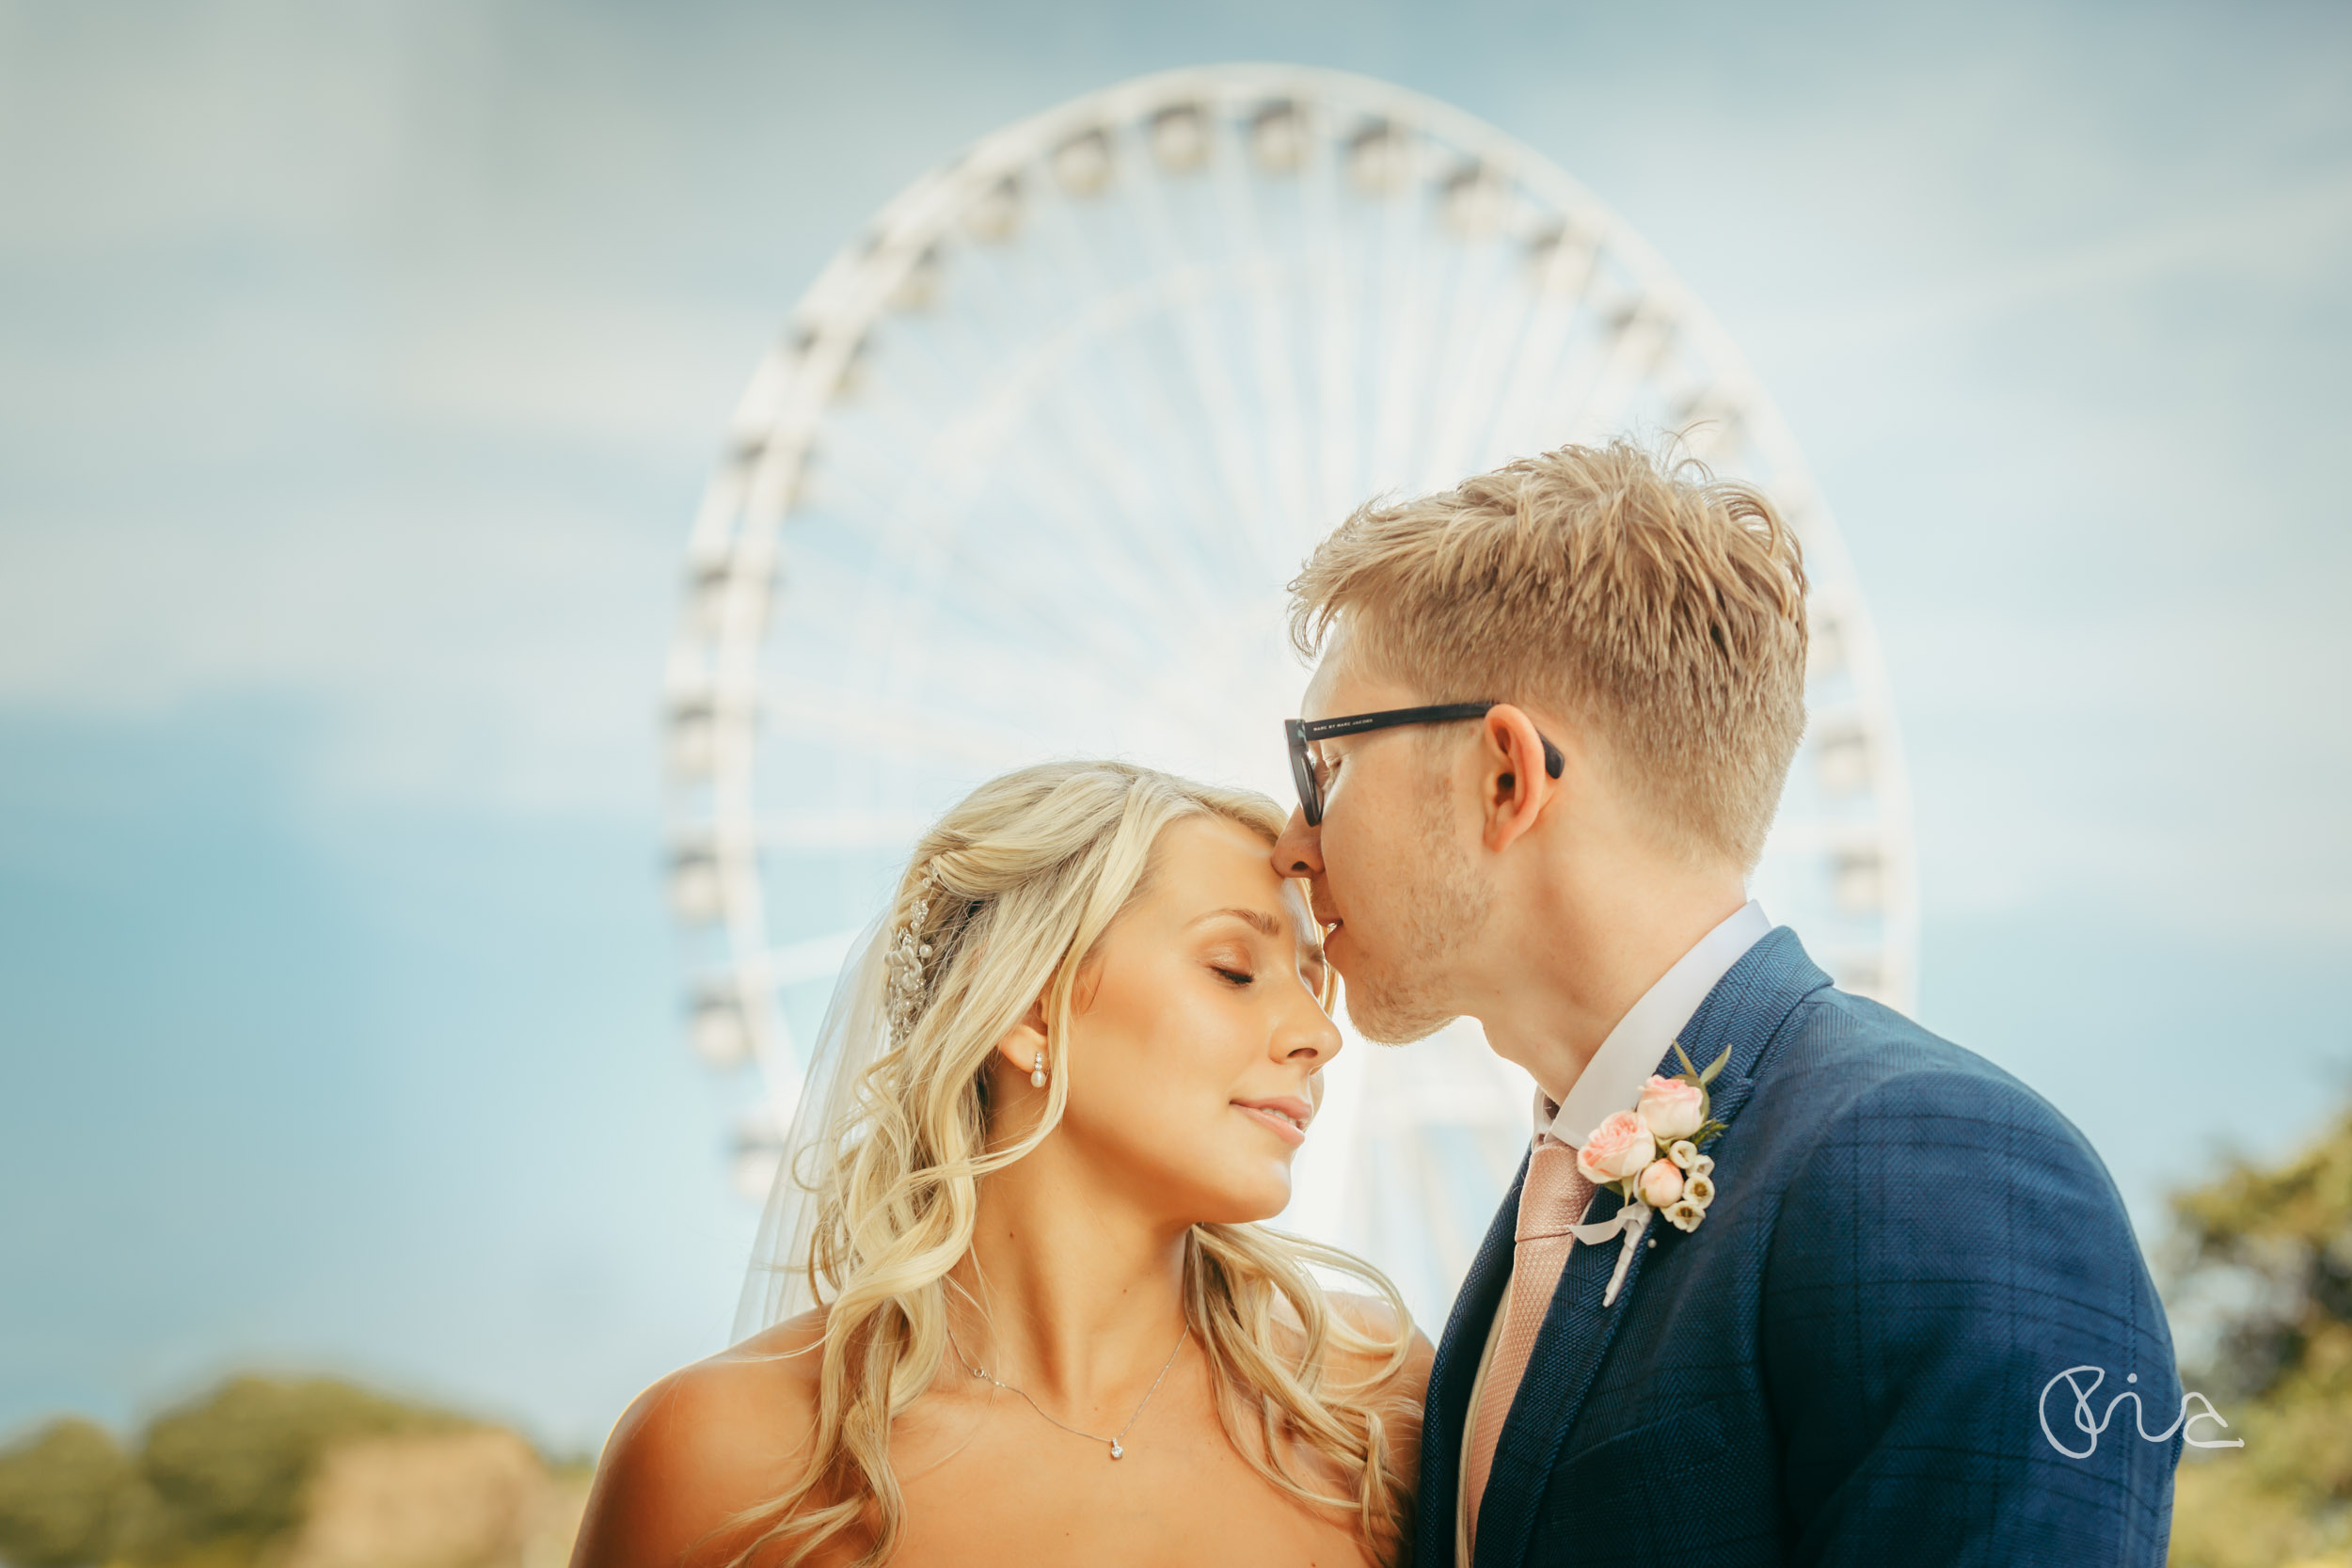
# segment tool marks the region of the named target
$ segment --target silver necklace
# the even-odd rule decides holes
[[[1107,1443],[1110,1459],[1115,1461],[1123,1457],[1122,1439],[1136,1422],[1165,1379],[1189,1336],[1188,1323],[1158,1375],[1124,1425],[1113,1435],[1107,1438],[1074,1428],[1052,1416],[1023,1389],[1003,1382],[965,1357],[950,1328],[947,1337],[958,1359],[975,1378],[984,1379],[996,1387],[1019,1395],[1042,1418],[1064,1431],[1091,1441]]]

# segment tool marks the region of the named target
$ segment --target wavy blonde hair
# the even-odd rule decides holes
[[[1235,822],[1273,843],[1285,819],[1272,800],[1111,761],[1025,768],[978,787],[924,836],[900,879],[885,941],[910,939],[922,958],[919,983],[845,1115],[825,1132],[812,1182],[818,1220],[805,1256],[795,1259],[824,1315],[815,1428],[803,1469],[780,1496],[739,1521],[759,1532],[736,1563],[778,1545],[790,1565],[863,1523],[872,1530],[860,1568],[887,1561],[902,1535],[905,1505],[889,1460],[890,1423],[934,1384],[947,1350],[947,1275],[972,1244],[980,1180],[1033,1151],[1057,1127],[1066,1105],[1068,1030],[1080,974],[1119,915],[1149,887],[1155,847],[1171,823],[1202,816]],[[1401,1296],[1376,1270],[1346,1254],[1253,1224],[1195,1224],[1184,1240],[1184,1313],[1212,1367],[1216,1411],[1230,1440],[1268,1482],[1300,1503],[1352,1513],[1367,1550],[1384,1563],[1401,1560],[1409,1533],[1410,1484],[1397,1470],[1391,1426],[1413,1331]],[[984,1067],[996,1044],[1043,997],[1052,1073],[1045,1109],[1035,1128],[993,1151]],[[1359,1324],[1331,1307],[1311,1267],[1352,1275],[1387,1301],[1387,1325]],[[1300,1455],[1312,1453],[1338,1488],[1309,1474]],[[1364,1370],[1341,1376],[1335,1352]]]

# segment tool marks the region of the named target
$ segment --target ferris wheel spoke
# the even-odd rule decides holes
[[[912,843],[931,826],[936,815],[929,811],[835,808],[766,814],[755,820],[755,833],[760,847],[788,851],[893,849]]]
[[[1415,440],[1406,470],[1413,489],[1425,492],[1448,489],[1461,479],[1450,435],[1467,419],[1471,368],[1485,328],[1503,328],[1508,313],[1488,309],[1487,284],[1493,235],[1502,228],[1502,194],[1494,172],[1484,158],[1450,144],[1439,154],[1444,162],[1428,198],[1434,205],[1436,229],[1446,236],[1438,261],[1435,291],[1420,315],[1428,322],[1430,350],[1420,378],[1422,404],[1414,420]]]
[[[1591,440],[1613,429],[1645,373],[1664,349],[1676,327],[1672,319],[1645,300],[1634,308],[1630,318],[1614,335],[1590,386],[1581,390],[1570,427],[1576,438]]]
[[[1035,736],[1017,728],[976,721],[969,712],[913,704],[898,695],[819,687],[779,672],[762,711],[772,721],[790,724],[816,736],[859,743],[894,757],[955,761],[987,768],[1008,768],[1036,759]]]
[[[916,566],[915,578],[936,583],[946,566],[958,562],[952,529],[942,528],[942,519],[952,516],[959,496],[952,492],[910,495],[913,484],[885,497],[869,489],[858,469],[845,467],[833,480],[842,500],[853,504],[869,515],[885,521],[898,544],[892,553]],[[959,567],[967,581],[989,588],[1002,607],[1025,611],[1028,618],[1057,637],[1068,637],[1074,625],[1085,624],[1100,637],[1118,637],[1132,624],[1092,614],[1085,605],[1049,607],[1036,598],[1029,585],[998,571],[993,562],[983,560],[977,571]],[[882,627],[903,625],[903,616],[896,611],[884,614],[882,594],[904,591],[870,575],[863,581],[863,602],[853,626],[869,634]],[[918,604],[936,594],[915,594]],[[1145,588],[1138,578],[1134,587],[1139,594]]]
[[[1184,280],[1171,315],[1189,376],[1191,402],[1205,422],[1215,457],[1232,504],[1226,531],[1246,559],[1260,558],[1269,513],[1249,441],[1237,418],[1235,380],[1226,363],[1200,267],[1181,264],[1176,275]],[[1188,258],[1188,252],[1177,237],[1164,198],[1149,183],[1137,186],[1136,209],[1147,244],[1155,254],[1168,258]],[[1228,148],[1225,162],[1241,150]]]
[[[1583,314],[1562,343],[1560,356],[1545,376],[1534,403],[1534,427],[1544,433],[1539,439],[1551,447],[1574,439],[1584,439],[1583,412],[1613,349],[1626,325],[1597,310]]]
[[[1260,444],[1275,492],[1275,514],[1263,519],[1275,538],[1288,538],[1307,521],[1310,507],[1297,388],[1291,362],[1288,325],[1276,309],[1273,264],[1259,239],[1253,192],[1240,159],[1222,160],[1215,177],[1228,230],[1259,277],[1239,277],[1249,319],[1249,360],[1255,371],[1255,405],[1262,417]],[[1287,176],[1294,188],[1317,176],[1311,162],[1303,162]]]
[[[1737,408],[1729,404],[1703,402],[1687,409],[1674,421],[1692,455],[1718,473],[1733,473],[1742,467],[1747,448],[1744,426]]]
[[[961,548],[951,536],[934,537],[930,569],[917,575],[914,598],[918,608],[937,604],[950,577],[956,585],[952,599],[972,619],[993,623],[1003,631],[1066,647],[1072,657],[1100,657],[1115,650],[1130,659],[1142,651],[1136,643],[1136,630],[1149,624],[1152,603],[1147,584],[1131,576],[1124,562],[1117,563],[1130,592],[1122,607],[1134,612],[1116,615],[1101,594],[1051,596],[1033,579],[990,550]]]
[[[1482,453],[1490,461],[1557,447],[1565,437],[1562,432],[1540,425],[1548,405],[1546,378],[1556,371],[1567,338],[1586,308],[1586,292],[1593,274],[1597,245],[1568,237],[1581,230],[1571,230],[1554,245],[1531,285],[1535,300],[1527,325],[1514,344],[1512,363],[1502,377],[1482,438]]]
[[[1089,607],[1079,616],[1096,630],[1091,645],[1096,650],[1114,645],[1131,651],[1131,657],[1183,648],[1184,626],[1200,625],[1218,608],[1215,595],[1184,567],[1171,560],[1164,572],[1153,572],[1153,562],[1106,549],[1104,542],[1119,538],[1088,515],[1057,477],[1041,469],[1023,493],[1038,517],[1058,522],[1057,536],[1070,544],[1070,555],[1091,565],[1099,576],[1085,594],[1038,599],[1033,594],[1024,595],[1050,617],[1072,617],[1071,598],[1087,599]],[[1004,568],[990,566],[987,575],[1000,578],[1009,575]],[[1152,537],[1157,531],[1145,528],[1131,536]],[[1151,556],[1165,559],[1166,551],[1152,548]]]
[[[1113,490],[1109,501],[1127,527],[1116,530],[1102,528],[1104,509],[1099,499],[1077,493],[1067,466],[1050,464],[1035,440],[1012,440],[1003,447],[1004,480],[1019,480],[1018,494],[1035,506],[1040,519],[1052,522],[1061,546],[1094,568],[1102,582],[1116,589],[1129,613],[1121,624],[1134,624],[1134,618],[1159,619],[1171,595],[1195,606],[1212,602],[1208,591],[1161,546],[1162,531],[1149,526],[1150,519],[1133,510],[1130,498]],[[1060,427],[1062,412],[1084,402],[1051,395],[1035,401],[1029,428],[1058,453],[1074,445]],[[930,434],[911,429],[912,417],[899,414],[905,431],[900,452],[924,451]],[[1146,559],[1139,560],[1119,547],[1127,541],[1142,541]],[[1097,461],[1098,475],[1117,475],[1117,464]],[[871,453],[877,471],[885,471],[886,455]]]
[[[1589,259],[1581,277],[1552,270],[1548,277],[1554,286],[1536,309],[1534,324],[1522,344],[1510,381],[1497,401],[1488,450],[1502,453],[1549,450],[1562,444],[1565,434],[1549,421],[1557,388],[1564,382],[1580,331],[1590,331],[1593,314],[1587,300],[1592,274]]]
[[[1418,297],[1422,246],[1412,206],[1427,199],[1415,166],[1388,206],[1380,251],[1380,341],[1384,356],[1378,381],[1373,456],[1376,467],[1368,488],[1381,490],[1410,483],[1416,390],[1421,373]]]
[[[1104,333],[1098,341],[1109,350],[1109,367],[1120,371],[1103,386],[1105,396],[1140,401],[1139,419],[1128,418],[1130,428],[1175,433],[1188,427],[1171,399],[1171,380],[1165,360],[1144,353],[1141,327],[1159,318],[1183,315],[1193,293],[1204,288],[1210,263],[1186,258],[1166,272],[1168,285],[1155,295],[1152,311],[1138,314],[1128,331]],[[1076,397],[1062,400],[1083,430],[1079,443],[1093,455],[1097,470],[1120,494],[1140,499],[1133,483],[1137,463],[1119,452],[1103,429],[1103,417],[1093,401]],[[1173,488],[1188,498],[1192,516],[1223,531],[1231,542],[1247,542],[1250,531],[1232,525],[1238,494],[1229,474],[1226,497],[1215,498],[1199,486],[1194,464],[1180,461],[1168,467]],[[1069,271],[1086,287],[1090,282],[1101,288],[1102,262],[1075,224],[1068,221],[1054,226],[1057,245]],[[1219,466],[1218,452],[1211,451],[1211,467]],[[1186,575],[1200,581],[1197,566]]]
[[[1475,291],[1458,291],[1452,338],[1465,346],[1457,374],[1441,383],[1448,392],[1440,401],[1423,488],[1432,490],[1456,483],[1474,466],[1473,432],[1491,422],[1491,391],[1507,382],[1506,369],[1521,343],[1537,298],[1524,278],[1505,277],[1504,287],[1516,299],[1516,309],[1480,309],[1481,301]]]
[[[969,379],[981,383],[1000,372],[1001,367],[1030,353],[1041,335],[1064,341],[1078,338],[1067,358],[1069,377],[1085,373],[1084,350],[1124,341],[1136,310],[1089,311],[1089,305],[1117,300],[1122,293],[1089,265],[1067,209],[1049,203],[1031,219],[1036,229],[1052,236],[1063,267],[1010,272],[993,256],[980,259],[992,308],[961,323],[968,344]],[[1015,335],[980,339],[982,326],[1009,325]],[[1044,405],[1057,401],[1049,395],[1038,401]]]
[[[1197,560],[1168,548],[1166,530],[1152,526],[1156,513],[1142,483],[1136,453],[1121,451],[1104,427],[1104,397],[1142,395],[1148,406],[1142,420],[1127,420],[1130,429],[1177,429],[1162,393],[1163,369],[1140,353],[1138,326],[1152,319],[1146,314],[1127,330],[1104,332],[1096,341],[1108,352],[1106,361],[1095,367],[1095,379],[1113,367],[1119,372],[1098,388],[1091,388],[1046,400],[1057,451],[1076,451],[1115,505],[1124,525],[1119,535],[1140,546],[1165,590],[1172,587],[1186,606],[1204,609],[1215,601],[1215,590],[1200,572]],[[1067,270],[1084,293],[1098,294],[1110,292],[1103,261],[1075,215],[1063,208],[1051,227]],[[1175,488],[1188,498],[1192,516],[1205,517],[1223,511],[1196,484],[1192,464],[1177,463],[1169,476]],[[1084,533],[1099,537],[1100,529],[1088,529]]]
[[[1221,591],[1203,569],[1214,558],[1249,560],[1233,548],[1242,528],[1233,493],[1202,484],[1202,477],[1222,471],[1215,451],[1149,453],[1110,436],[1111,420],[1131,431],[1181,430],[1188,423],[1182,402],[1194,386],[1175,366],[1132,348],[1115,361],[1122,373],[1103,378],[1098,398],[1070,398],[1065,404],[1074,438],[1109,486],[1126,498],[1131,515],[1142,520],[1156,516],[1184,519],[1184,528],[1174,534],[1144,528],[1159,559],[1171,564],[1181,557],[1183,579],[1213,594]]]
[[[1009,443],[1010,467],[1041,501],[1072,547],[1094,560],[1133,591],[1139,586],[1138,570],[1154,575],[1158,590],[1149,595],[1131,592],[1129,597],[1148,603],[1166,597],[1171,590],[1188,601],[1206,594],[1195,572],[1185,570],[1166,547],[1164,531],[1155,527],[1145,495],[1134,481],[1135,463],[1121,459],[1104,434],[1091,399],[1056,389],[1031,404],[1030,439]],[[1114,543],[1140,548],[1145,560],[1133,565],[1115,564]],[[1081,475],[1100,487],[1099,495],[1083,495]],[[1104,335],[1105,341],[1123,341],[1130,334],[1114,330]]]
[[[1183,645],[1183,639],[1171,635],[1153,646],[1136,636],[1152,608],[1148,598],[1124,606],[1072,601],[1084,595],[1045,596],[1022,575],[983,550],[961,553],[957,561],[958,602],[977,625],[992,627],[999,636],[1022,638],[1034,646],[1060,648],[1063,656],[1056,661],[1070,672],[1129,673],[1131,685],[1136,673],[1156,668],[1157,658]],[[1131,608],[1135,614],[1120,615],[1113,610]]]
[[[1357,445],[1356,379],[1359,372],[1349,322],[1356,308],[1353,270],[1340,262],[1343,242],[1339,214],[1343,175],[1327,162],[1320,177],[1300,183],[1303,229],[1301,286],[1310,297],[1313,327],[1312,380],[1319,420],[1315,515],[1317,526],[1328,529],[1364,499],[1357,493],[1361,472]]]
[[[1044,354],[1034,350],[1011,369],[1000,369],[996,396],[979,402],[977,410],[927,435],[927,458],[919,471],[954,470],[960,464],[953,454],[981,441],[981,435],[1022,422],[1004,408],[1014,404],[1026,415],[1042,402],[1033,389],[1044,377],[1029,363],[1053,358],[1052,348],[1087,335],[1087,321],[1066,325]],[[950,488],[945,504],[936,493],[925,497],[925,503],[905,503],[891,509],[901,535],[936,574],[936,547],[942,545],[929,522],[954,513],[973,484],[964,484],[961,491]],[[1087,528],[1080,518],[1080,546],[1095,562],[1127,581],[1136,607],[1154,607],[1167,599],[1165,589],[1153,590],[1126,563],[1105,551],[1105,532]],[[993,579],[1012,603],[1029,599],[1025,592],[998,573]],[[1073,504],[1064,490],[1058,496],[1058,514],[1073,518]],[[1007,447],[1006,439],[987,439],[995,450]],[[1085,611],[1063,611],[1063,616],[1085,616]],[[1108,636],[1108,625],[1095,627]]]
[[[853,424],[835,427],[831,462],[823,479],[825,500],[843,519],[861,518],[867,531],[855,535],[845,529],[843,542],[853,552],[845,562],[857,587],[857,599],[843,629],[851,652],[861,659],[880,665],[896,658],[889,638],[895,622],[886,608],[906,591],[904,576],[925,574],[943,548],[926,516],[946,511],[953,498],[940,494],[941,479],[929,468],[934,433],[919,432],[903,443],[884,442]],[[895,568],[893,572],[859,571],[856,560],[877,554]],[[803,549],[818,547],[818,540],[805,539]]]
[[[1081,457],[1096,483],[1115,500],[1120,538],[1144,555],[1144,566],[1159,588],[1156,599],[1173,598],[1171,613],[1199,613],[1212,609],[1219,600],[1217,590],[1202,571],[1199,552],[1175,547],[1167,522],[1172,518],[1202,516],[1213,504],[1193,483],[1184,464],[1156,494],[1148,485],[1139,454],[1115,441],[1106,426],[1103,399],[1072,395],[1054,402],[1059,437]]]

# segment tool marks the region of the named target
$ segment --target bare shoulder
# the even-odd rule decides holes
[[[1353,1335],[1327,1337],[1324,1365],[1327,1386],[1376,1417],[1387,1439],[1394,1466],[1408,1477],[1417,1471],[1424,1397],[1435,1352],[1429,1339],[1386,1299],[1368,1293],[1326,1291],[1322,1299],[1327,1313]],[[1278,1300],[1275,1319],[1278,1333],[1287,1337],[1294,1354],[1303,1346],[1303,1327],[1286,1301]],[[1402,1338],[1401,1362],[1395,1353]]]
[[[1380,1417],[1388,1437],[1391,1460],[1398,1472],[1410,1479],[1418,1473],[1424,1399],[1435,1352],[1430,1340],[1386,1299],[1367,1294],[1333,1291],[1327,1299],[1331,1311],[1359,1334],[1384,1348],[1379,1353],[1335,1346],[1332,1370],[1341,1379],[1369,1381],[1378,1377],[1389,1354],[1387,1348],[1396,1344],[1402,1332],[1406,1341],[1403,1364],[1372,1397],[1370,1403]]]
[[[1327,1298],[1330,1310],[1359,1334],[1383,1346],[1395,1343],[1402,1330],[1406,1338],[1406,1355],[1401,1382],[1417,1404],[1424,1394],[1435,1348],[1417,1325],[1410,1324],[1389,1301],[1372,1294],[1333,1291]],[[1365,1352],[1344,1351],[1334,1353],[1345,1368],[1368,1373],[1376,1367],[1380,1358]]]
[[[645,1568],[675,1564],[693,1568],[730,1562],[757,1533],[730,1527],[737,1514],[773,1500],[796,1474],[815,1424],[822,1319],[813,1313],[780,1325],[710,1358],[673,1372],[647,1388],[619,1419],[604,1449],[572,1561],[574,1568]]]

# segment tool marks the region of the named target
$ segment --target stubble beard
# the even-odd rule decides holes
[[[1399,914],[1394,949],[1378,975],[1349,976],[1345,991],[1346,1010],[1358,1032],[1370,1042],[1402,1046],[1428,1037],[1460,1016],[1447,1005],[1451,976],[1466,954],[1482,939],[1491,906],[1491,891],[1455,842],[1451,802],[1440,794],[1426,801],[1413,841],[1422,848],[1417,863],[1392,887],[1388,903]]]

